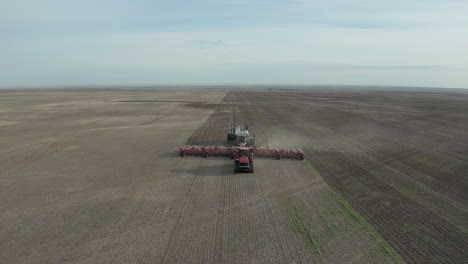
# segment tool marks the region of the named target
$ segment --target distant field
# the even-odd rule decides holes
[[[468,260],[468,95],[459,93],[378,91],[265,89],[235,90],[225,87],[221,89],[130,90],[0,91],[0,259],[6,263],[336,263],[463,263]],[[247,122],[256,135],[258,144],[276,147],[302,147],[306,154],[305,161],[289,160],[255,159],[255,174],[233,174],[232,160],[220,158],[177,157],[177,149],[184,144],[216,145],[224,144],[230,123]]]

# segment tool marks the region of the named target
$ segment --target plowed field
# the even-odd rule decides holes
[[[0,259],[6,263],[405,263],[466,263],[468,259],[468,96],[460,94],[346,91],[191,90],[99,90],[0,92]],[[256,135],[258,145],[287,148],[301,146],[306,154],[306,161],[255,158],[255,173],[234,174],[232,160],[224,158],[177,157],[177,149],[184,144],[224,145],[230,124],[245,121]]]

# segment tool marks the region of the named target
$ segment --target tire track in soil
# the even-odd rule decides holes
[[[179,226],[184,212],[189,201],[190,196],[191,196],[198,172],[199,171],[202,160],[199,161],[196,172],[192,178],[192,181],[188,191],[184,199],[184,202],[182,208],[179,213],[178,215],[172,231],[170,237],[163,255],[161,258],[161,263],[166,263],[166,258],[168,254],[169,250],[173,245],[174,241],[174,239],[178,233],[179,229]]]
[[[223,259],[223,235],[225,214],[226,192],[225,187],[226,185],[223,177],[219,182],[218,193],[217,201],[218,201],[217,205],[216,222],[215,235],[213,249],[213,256],[212,263],[220,263],[224,262]]]
[[[214,106],[214,111],[202,125],[196,129],[186,142],[187,145],[200,145],[204,146],[215,145],[225,145],[225,137],[230,125],[233,121],[233,109],[231,104],[225,104],[221,103]],[[211,263],[219,263],[223,262],[223,247],[225,204],[226,199],[225,188],[228,186],[224,176],[216,180],[216,201],[215,225],[211,252],[209,254],[212,256],[205,256],[204,259],[209,259]],[[162,259],[162,263],[167,263],[170,249],[175,246],[176,237],[178,237],[183,217],[192,195],[196,180],[202,170],[201,165],[204,159],[200,158],[190,189],[184,201],[184,205],[178,216]],[[207,249],[203,249],[205,252]],[[222,101],[225,102],[224,98]]]

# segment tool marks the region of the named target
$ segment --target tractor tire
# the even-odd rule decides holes
[[[234,167],[234,171],[235,173],[239,173],[239,165],[236,163]]]

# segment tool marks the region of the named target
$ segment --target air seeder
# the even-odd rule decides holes
[[[255,136],[249,133],[247,123],[236,127],[231,126],[230,132],[227,136],[227,142],[228,146],[207,146],[187,145],[181,148],[178,154],[182,157],[189,156],[202,156],[206,158],[210,156],[219,157],[229,157],[234,160],[234,171],[237,173],[242,171],[254,173],[254,168],[253,161],[254,157],[269,157],[279,159],[285,158],[303,160],[304,158],[304,152],[300,149],[281,149],[271,148],[267,145],[266,147],[260,147],[255,145]]]

